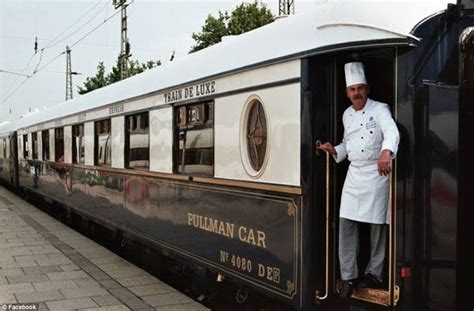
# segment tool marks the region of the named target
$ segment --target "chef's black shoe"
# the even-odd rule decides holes
[[[339,292],[339,296],[344,299],[347,299],[351,297],[353,293],[355,285],[353,280],[343,280],[342,283],[342,287],[341,287]]]
[[[382,282],[378,280],[376,276],[372,274],[368,273],[369,274],[365,274],[357,283],[357,288],[368,288],[375,289],[382,288]]]

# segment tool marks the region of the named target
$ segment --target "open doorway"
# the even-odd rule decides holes
[[[370,88],[369,98],[389,105],[395,119],[396,95],[396,48],[375,49],[370,49],[346,51],[342,53],[314,57],[310,62],[314,111],[314,137],[322,142],[329,141],[335,145],[340,143],[344,134],[342,119],[343,112],[352,105],[345,92],[346,88],[344,70],[344,65],[349,62],[358,61],[364,64],[366,76]],[[316,190],[314,198],[314,206],[317,211],[316,215],[324,215],[325,200],[329,199],[330,217],[329,231],[320,230],[321,235],[330,234],[329,261],[328,267],[331,287],[334,293],[338,292],[340,276],[338,253],[339,213],[341,195],[349,164],[347,160],[338,164],[332,161],[327,168],[321,157],[314,166],[313,181]],[[390,242],[389,226],[384,226],[387,233],[386,250],[383,272],[383,283],[375,290],[355,290],[352,298],[382,305],[388,305],[394,296],[392,282],[389,278],[390,271],[393,267],[393,254],[389,254],[393,246],[393,240]],[[368,224],[360,224],[359,229],[359,249],[358,264],[359,276],[363,276],[367,264],[370,258],[370,228]],[[325,172],[330,172],[328,196],[324,191],[326,182],[324,178]]]

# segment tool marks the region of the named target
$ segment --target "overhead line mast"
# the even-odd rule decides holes
[[[71,62],[71,50],[68,45],[67,47],[66,45],[66,94],[66,101],[73,98],[72,83],[72,75],[79,75],[80,73],[72,71]]]
[[[286,15],[295,14],[295,9],[294,0],[279,0],[279,15]]]
[[[128,78],[128,71],[129,57],[131,56],[130,51],[130,45],[127,34],[127,16],[126,9],[128,5],[126,2],[128,0],[113,0],[113,4],[116,9],[121,8],[121,49],[119,57],[120,79],[122,80]]]
[[[72,79],[71,60],[71,51],[69,47],[70,46],[66,46],[66,58],[67,56],[66,63],[66,101],[73,98],[72,89]]]
[[[295,14],[295,0],[279,0],[280,4],[279,6],[280,8],[278,15],[286,15]]]

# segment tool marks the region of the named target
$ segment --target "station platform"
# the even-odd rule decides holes
[[[39,310],[161,310],[178,311],[183,310],[208,310],[207,308],[146,272],[60,222],[18,197],[4,188],[0,186],[0,310],[7,310],[7,304],[28,303],[35,303]]]

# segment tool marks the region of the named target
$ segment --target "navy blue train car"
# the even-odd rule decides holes
[[[474,76],[474,22],[472,1],[381,2],[338,1],[315,5],[315,10],[298,15],[279,18],[271,24],[238,36],[226,37],[220,43],[144,73],[22,118],[13,129],[0,135],[1,179],[60,204],[69,210],[161,249],[164,255],[182,259],[207,270],[208,274],[249,288],[299,310],[391,309],[408,310],[472,310],[474,302],[471,297],[474,258],[469,250],[474,226],[468,224],[473,171],[469,157],[473,151],[474,108],[472,104]],[[342,113],[350,104],[345,95],[344,63],[355,60],[364,62],[371,90],[370,97],[389,104],[401,134],[401,142],[390,180],[388,239],[383,288],[356,290],[351,299],[343,301],[338,296],[339,273],[337,251],[339,200],[348,164],[335,165],[328,156],[315,153],[316,141],[340,141],[342,137]],[[367,233],[362,230],[360,263],[367,262]]]

